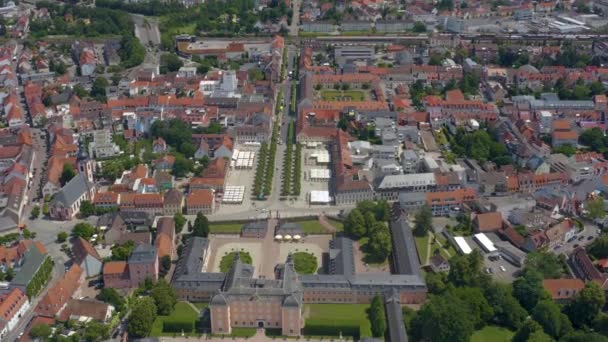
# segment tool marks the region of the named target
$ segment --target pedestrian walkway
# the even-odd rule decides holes
[[[292,338],[270,337],[266,336],[263,329],[258,329],[255,335],[249,338],[225,337],[216,337],[204,336],[200,338],[192,337],[161,337],[158,339],[162,342],[187,342],[196,341],[219,342],[235,341],[236,342],[265,342],[288,341],[296,341]],[[345,338],[341,339],[337,337],[335,339],[327,338],[321,339],[301,337],[298,341],[322,342],[352,341],[352,338],[350,339]]]

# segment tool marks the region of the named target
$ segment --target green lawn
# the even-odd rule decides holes
[[[444,258],[448,259],[456,255],[457,255],[457,251],[455,249],[447,240],[443,235],[439,234],[435,234],[436,241],[440,242],[443,247],[441,250],[441,254]],[[433,250],[440,247],[439,246],[437,242],[436,243],[432,245]],[[450,255],[447,254],[446,251],[449,252]]]
[[[293,222],[295,223],[301,226],[301,227],[306,234],[327,234],[328,232],[321,224],[318,220],[319,219],[312,219],[314,220],[309,220],[297,221]]]
[[[248,338],[254,336],[256,333],[256,328],[235,327],[234,327],[232,329],[232,334],[229,336],[237,337],[241,337]]]
[[[220,272],[225,273],[230,269],[233,263],[236,252],[232,252],[223,256],[220,262]],[[241,251],[239,255],[240,258],[243,263],[251,265],[252,263],[252,259],[251,255],[247,252],[243,251]]]
[[[417,250],[421,264],[425,264],[426,263],[426,259],[429,252],[428,249],[428,244],[429,236],[428,234],[423,237],[419,237],[414,235],[416,244]]]
[[[344,91],[336,90],[322,90],[320,92],[322,100],[327,101],[365,101],[365,94],[363,91],[355,90],[348,90]]]
[[[341,330],[344,336],[348,334],[339,327],[353,327],[360,330],[360,337],[367,337],[371,336],[371,326],[366,311],[370,306],[366,304],[309,304],[305,306],[305,310],[309,312],[305,324],[304,333],[307,337],[306,326],[310,327],[315,326],[320,327],[324,327],[324,333],[319,335],[328,336],[338,336]],[[332,335],[332,329],[335,329]]]
[[[317,258],[312,253],[302,252],[297,252],[292,255],[294,263],[294,267],[299,274],[313,274],[317,272],[318,266]]]
[[[336,220],[332,219],[327,219],[327,222],[331,224],[336,230],[337,231],[343,231],[343,222],[341,221]]]
[[[487,326],[482,329],[475,332],[471,338],[471,342],[484,342],[488,341],[497,342],[506,342],[510,341],[515,333],[503,327],[493,326]]]
[[[193,326],[195,326],[196,322],[199,318],[199,313],[192,308],[188,303],[184,302],[178,302],[175,307],[171,315],[167,316],[157,316],[157,317],[153,324],[150,336],[156,337],[161,336],[172,336],[176,333],[163,333],[163,321],[174,321],[193,322]],[[193,336],[199,334],[195,331],[185,334]]]
[[[242,223],[210,223],[210,233],[223,234],[239,234],[243,225]]]

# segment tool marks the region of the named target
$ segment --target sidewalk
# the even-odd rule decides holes
[[[299,339],[295,338],[282,338],[278,337],[274,338],[265,336],[263,329],[258,329],[256,333],[253,337],[248,338],[224,337],[203,337],[199,338],[191,337],[190,338],[184,337],[159,337],[159,341],[164,342],[187,342],[196,341],[219,342],[237,341],[242,342],[266,342],[289,341],[306,341],[315,342],[348,341],[352,341],[352,339],[340,339],[336,337],[335,339],[331,339],[327,338],[323,339],[316,339],[301,337]]]

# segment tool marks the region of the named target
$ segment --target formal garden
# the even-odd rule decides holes
[[[320,96],[323,101],[365,101],[366,95],[364,91],[358,90],[320,90]]]
[[[292,255],[295,269],[298,274],[312,274],[316,273],[319,266],[316,258],[313,254],[305,252],[297,252]]]
[[[228,272],[234,261],[235,255],[236,257],[237,252],[231,252],[223,256],[220,262],[220,272],[224,273]],[[238,252],[240,258],[243,263],[251,265],[252,263],[252,259],[251,255],[247,252],[243,251],[239,251],[241,252]]]

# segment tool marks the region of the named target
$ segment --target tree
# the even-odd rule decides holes
[[[550,300],[542,300],[536,305],[532,311],[532,318],[538,322],[546,333],[552,337],[557,339],[569,333],[573,330],[572,325],[568,318],[565,314],[561,313],[560,308],[557,304]]]
[[[432,272],[425,273],[425,279],[428,290],[429,293],[434,294],[440,294],[444,292],[447,288],[447,274],[443,272],[436,273]]]
[[[376,220],[381,221],[389,221],[390,219],[390,207],[389,203],[385,200],[381,200],[376,203],[375,212],[375,216]]]
[[[440,0],[438,4],[437,5],[437,9],[442,10],[452,11],[454,9],[454,5],[452,0]]]
[[[583,290],[578,293],[573,301],[567,306],[565,311],[573,324],[577,327],[590,326],[598,316],[602,307],[604,306],[606,299],[603,291],[596,282],[587,282]]]
[[[559,342],[608,342],[608,338],[596,332],[575,331],[561,338]]]
[[[432,212],[430,207],[424,204],[415,217],[414,234],[418,236],[426,236],[432,228]]]
[[[65,232],[59,232],[57,235],[57,241],[58,243],[62,243],[66,241],[68,237],[68,234]]]
[[[166,275],[170,269],[171,267],[171,257],[168,255],[164,255],[160,260],[160,264],[161,268],[160,273],[164,275]]]
[[[264,73],[258,68],[250,68],[248,72],[249,81],[252,83],[255,83],[256,81],[263,80],[264,78]]]
[[[161,73],[171,72],[175,72],[179,70],[183,65],[183,63],[179,57],[174,53],[168,53],[170,54],[165,54],[161,56]]]
[[[86,240],[88,240],[94,235],[96,231],[94,227],[90,224],[85,222],[80,222],[82,223],[77,223],[72,230],[72,234],[77,237],[81,237]]]
[[[107,340],[109,337],[109,326],[104,324],[99,323],[96,321],[92,321],[87,323],[85,327],[84,334],[84,339],[88,342],[92,342],[102,340]]]
[[[80,212],[83,217],[87,217],[95,214],[95,208],[91,202],[87,200],[85,200],[81,202]]]
[[[135,248],[135,244],[134,241],[130,240],[125,242],[121,245],[120,244],[114,245],[111,249],[111,256],[112,260],[118,261],[127,260]]]
[[[82,99],[88,96],[88,93],[84,87],[80,84],[76,84],[72,89],[75,95],[80,98]]]
[[[156,318],[157,309],[153,299],[150,297],[140,297],[135,300],[129,320],[128,325],[128,331],[131,336],[138,337],[144,337],[148,336],[151,330],[153,323]]]
[[[419,21],[416,21],[413,26],[413,32],[417,33],[421,33],[426,32],[426,26],[423,22]]]
[[[106,102],[106,89],[109,85],[108,81],[105,77],[99,76],[94,81],[91,89],[90,96],[96,99],[97,101],[102,102]]]
[[[537,304],[541,300],[549,298],[548,294],[544,289],[542,285],[543,277],[538,271],[524,271],[523,275],[513,282],[513,295],[525,309],[532,310]]]
[[[162,315],[168,315],[172,312],[174,307],[177,302],[177,297],[174,289],[163,279],[159,279],[159,280],[153,287],[149,295],[154,299],[156,306],[157,310],[157,314]]]
[[[381,296],[375,296],[372,301],[369,312],[369,318],[371,325],[372,333],[373,337],[383,337],[386,330],[386,321],[384,305],[383,301]]]
[[[474,331],[474,326],[472,320],[468,318],[469,313],[466,306],[460,299],[446,296],[434,296],[424,304],[411,322],[412,328],[412,334],[415,340],[463,342],[468,342]]]
[[[76,176],[76,173],[72,164],[70,163],[65,163],[63,167],[62,173],[60,177],[60,182],[62,186],[69,182],[70,180]]]
[[[341,129],[343,130],[341,131],[347,131],[348,127],[348,120],[345,118],[341,118],[338,122],[337,127]]]
[[[118,53],[121,59],[121,66],[128,69],[139,65],[144,61],[146,52],[144,47],[139,40],[133,35],[123,35],[120,43],[121,45],[120,50],[119,48]]]
[[[594,257],[599,259],[608,257],[608,234],[603,234],[590,244],[587,250],[590,255]]]
[[[38,338],[44,340],[49,337],[52,333],[52,330],[50,326],[46,324],[39,324],[35,326],[30,330],[30,336],[34,338]]]
[[[492,286],[488,286],[485,290],[485,295],[489,303],[492,307],[494,311],[494,318],[498,324],[508,327],[515,330],[519,329],[522,326],[528,315],[526,311],[512,294],[509,286],[501,284],[493,284]]]
[[[599,197],[596,198],[588,201],[587,204],[587,209],[589,213],[589,218],[594,219],[602,218],[606,215],[603,198]]]
[[[517,331],[512,340],[512,342],[527,342],[533,340],[539,342],[550,342],[553,340],[549,336],[544,333],[543,329],[539,323],[531,319],[527,319],[524,323],[521,328]]]
[[[475,329],[481,329],[494,315],[494,311],[484,296],[482,291],[480,288],[472,287],[460,287],[451,289],[447,295],[448,297],[452,296],[461,300],[461,301],[466,307],[469,314],[467,315],[473,324]]]
[[[354,237],[354,238],[358,239],[362,237],[366,234],[367,229],[365,223],[366,225],[365,219],[363,215],[359,209],[355,208],[349,213],[344,223],[344,227],[345,231]]]
[[[204,216],[202,212],[198,212],[193,226],[193,230],[192,235],[195,236],[203,237],[207,237],[209,233],[209,224],[208,220],[205,215]]]
[[[31,213],[32,218],[38,218],[40,214],[40,207],[36,205],[32,208]]]
[[[175,233],[178,234],[183,230],[183,228],[187,221],[183,214],[178,212],[174,216],[175,229]]]
[[[544,279],[560,278],[564,271],[563,268],[562,263],[556,254],[544,251],[536,251],[528,254],[525,261],[524,269],[536,271],[542,275]]]
[[[177,154],[175,160],[173,167],[173,173],[175,177],[181,178],[186,176],[193,168],[194,164],[192,160],[186,159],[184,156]]]
[[[367,247],[369,256],[374,260],[380,262],[384,261],[391,254],[392,248],[390,233],[387,227],[383,223],[377,222],[377,224],[373,226],[373,233],[371,233],[369,237],[369,241]]]
[[[119,293],[116,289],[112,288],[104,287],[100,292],[97,298],[102,301],[109,304],[113,305],[117,311],[122,312],[125,307],[126,301]]]
[[[450,270],[448,274],[448,281],[455,286],[465,286],[478,287],[486,284],[489,280],[488,276],[481,271],[483,259],[479,251],[476,250],[467,255],[459,255],[455,256],[450,259]]]

